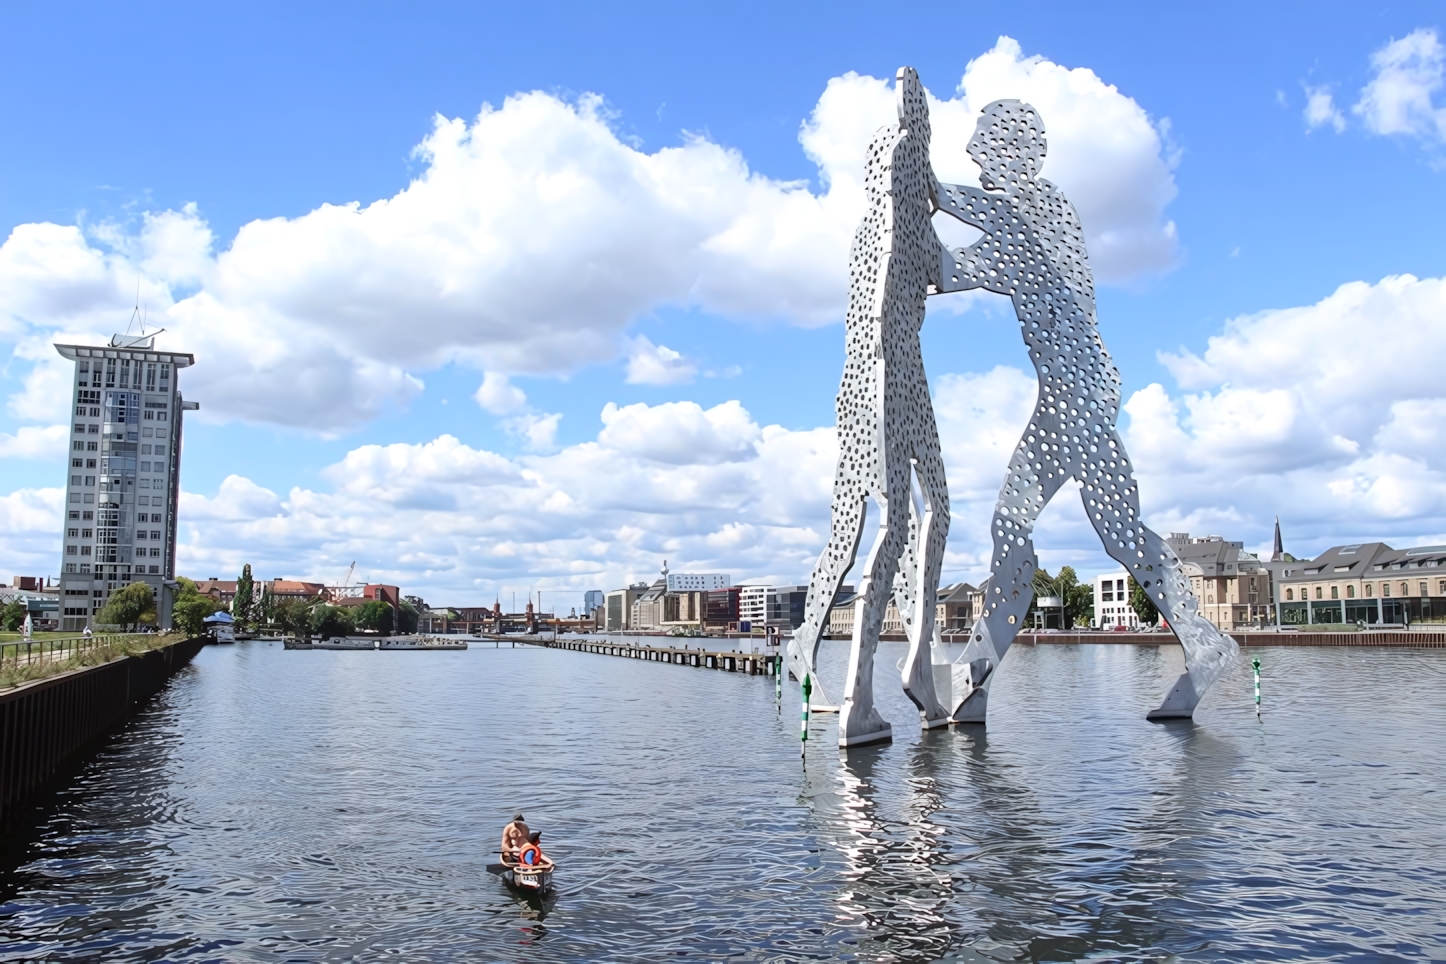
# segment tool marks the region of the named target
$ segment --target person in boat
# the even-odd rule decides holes
[[[550,870],[553,866],[551,860],[545,856],[540,846],[541,832],[535,831],[530,833],[525,844],[518,853],[518,865],[540,870]]]
[[[523,814],[519,812],[503,830],[500,849],[502,860],[506,863],[514,863],[518,861],[520,852],[530,841],[531,832],[524,820]]]

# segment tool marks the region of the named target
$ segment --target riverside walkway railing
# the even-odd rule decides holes
[[[181,636],[168,636],[151,633],[108,633],[87,637],[82,635],[49,637],[0,641],[0,688],[10,688],[84,665],[92,665],[129,655],[134,655],[176,642]]]

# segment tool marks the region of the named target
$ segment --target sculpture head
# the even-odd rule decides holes
[[[981,168],[980,181],[985,189],[1014,194],[1038,176],[1047,152],[1044,126],[1035,108],[1018,100],[998,100],[985,107],[967,149],[969,154]]]
[[[931,137],[927,96],[923,88],[916,70],[910,67],[901,67],[896,74],[896,102],[899,125],[927,146]]]

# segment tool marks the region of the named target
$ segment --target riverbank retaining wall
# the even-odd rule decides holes
[[[127,718],[137,706],[157,693],[177,670],[186,665],[208,640],[195,637],[139,655],[69,672],[0,692],[0,824],[4,823],[30,794],[41,788],[70,759]]]

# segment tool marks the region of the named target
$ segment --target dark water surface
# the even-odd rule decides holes
[[[1015,646],[991,697],[989,730],[919,733],[890,668],[903,647],[882,646],[879,688],[896,743],[843,756],[832,744],[836,717],[816,717],[806,767],[799,762],[797,686],[787,684],[780,713],[771,679],[535,648],[436,653],[296,652],[256,642],[206,649],[147,709],[8,835],[0,864],[0,959],[643,961],[1422,960],[1446,958],[1446,651],[1264,649],[1265,721],[1254,718],[1247,657],[1210,694],[1193,724],[1149,724],[1142,718],[1180,666],[1178,647]],[[520,807],[559,863],[557,899],[541,907],[515,898],[485,870],[504,822]],[[825,644],[832,675],[840,675],[845,645]]]

